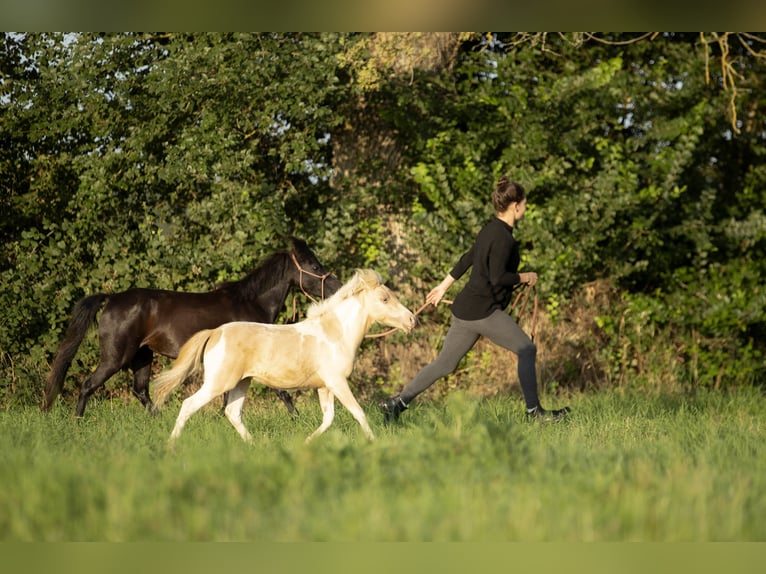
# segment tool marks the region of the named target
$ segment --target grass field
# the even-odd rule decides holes
[[[290,420],[283,406],[272,396],[249,397],[243,420],[256,438],[247,446],[215,408],[207,408],[191,418],[175,449],[167,450],[166,441],[178,411],[178,400],[171,401],[157,417],[146,414],[136,400],[93,399],[83,420],[75,420],[69,407],[58,405],[45,416],[35,407],[0,411],[0,541],[610,541],[766,541],[766,447],[763,442],[766,399],[759,391],[746,389],[724,393],[709,391],[687,394],[604,393],[571,396],[565,401],[574,408],[572,419],[558,424],[527,423],[519,397],[476,399],[457,392],[440,401],[425,398],[404,414],[401,425],[386,428],[373,404],[364,405],[378,439],[367,443],[355,421],[339,406],[334,426],[309,446],[302,441],[320,422],[319,404],[311,393],[299,396],[300,419]]]

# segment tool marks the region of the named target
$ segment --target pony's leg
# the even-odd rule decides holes
[[[323,415],[323,419],[321,424],[306,440],[307,444],[317,436],[321,434],[327,430],[331,424],[334,418],[334,398],[332,392],[325,387],[322,387],[317,389],[320,405]]]
[[[131,368],[134,374],[133,393],[147,409],[151,409],[152,403],[148,390],[151,376],[151,367],[153,359],[153,352],[147,347],[141,347],[131,362]]]
[[[76,411],[76,416],[81,417],[84,413],[87,401],[91,395],[118,371],[130,365],[138,350],[138,345],[131,339],[130,334],[125,331],[127,327],[114,324],[118,320],[105,312],[101,318],[99,326],[99,337],[100,359],[96,369],[81,385]]]
[[[229,401],[225,408],[225,415],[243,439],[247,442],[252,442],[252,436],[242,422],[241,415],[245,397],[250,384],[250,379],[246,378],[238,383],[236,387],[227,393]]]
[[[210,385],[207,380],[199,390],[185,400],[183,402],[174,427],[171,433],[169,441],[171,444],[177,439],[189,417],[220,394]]]
[[[288,410],[289,414],[293,416],[293,417],[297,417],[299,413],[295,407],[292,397],[289,392],[281,389],[276,389],[275,391],[278,396]]]
[[[360,425],[367,438],[371,440],[375,439],[374,435],[367,421],[365,413],[353,395],[345,378],[341,378],[328,385],[331,391],[338,399],[341,403],[352,415]]]
[[[76,408],[76,417],[82,417],[89,397],[121,368],[120,366],[112,363],[99,363],[96,369],[82,384],[79,393],[78,402]]]
[[[226,409],[229,403],[229,396],[230,392],[228,391],[223,393],[222,398],[223,400],[221,409],[221,413],[224,414],[226,413]]]

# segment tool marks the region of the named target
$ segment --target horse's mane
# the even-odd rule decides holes
[[[262,263],[244,277],[238,280],[224,282],[216,286],[216,291],[227,290],[240,300],[249,300],[254,298],[267,291],[282,279],[284,267],[287,263],[289,254],[285,252],[276,252],[267,257]]]
[[[348,281],[334,294],[323,301],[314,303],[307,309],[307,318],[318,317],[334,308],[343,301],[363,291],[373,289],[383,284],[380,274],[371,269],[357,269],[352,278]]]

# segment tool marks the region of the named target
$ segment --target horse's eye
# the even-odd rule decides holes
[[[389,297],[387,296],[383,296],[382,299],[382,301],[384,304],[389,302]]]

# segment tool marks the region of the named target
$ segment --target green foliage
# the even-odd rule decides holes
[[[601,42],[584,43],[579,35],[530,35],[525,43],[512,34],[460,35],[455,59],[431,68],[411,64],[406,75],[396,73],[396,63],[419,53],[395,40],[381,47],[371,34],[96,34],[3,34],[0,38],[0,299],[0,394],[34,397],[74,304],[82,295],[140,285],[197,291],[242,275],[271,251],[285,247],[281,237],[289,233],[305,236],[322,260],[342,276],[359,266],[375,266],[411,295],[440,280],[492,212],[488,197],[496,179],[505,172],[529,189],[529,211],[516,233],[524,245],[522,265],[540,273],[539,289],[548,309],[559,313],[592,280],[613,283],[626,305],[616,307],[603,325],[638,320],[633,305],[650,308],[649,325],[628,323],[626,332],[651,327],[683,340],[700,368],[692,381],[762,382],[766,306],[761,285],[766,263],[766,158],[763,130],[764,60],[743,47],[732,48],[741,89],[732,95],[726,76],[710,66],[709,49],[696,34],[666,33],[634,43],[635,35],[604,35]],[[390,159],[359,153],[353,179],[337,169],[335,144],[358,130],[364,140],[379,135],[398,162],[385,178],[375,177]],[[608,357],[622,357],[622,342],[606,336]],[[82,361],[93,364],[94,347]]]
[[[22,38],[4,37],[8,60],[28,61],[26,69],[18,63],[14,82],[4,82],[2,134],[17,146],[15,185],[3,190],[3,202],[11,211],[4,220],[1,303],[9,310],[0,326],[0,350],[32,369],[31,379],[41,381],[47,356],[51,355],[76,300],[86,294],[143,286],[191,290],[211,289],[217,282],[242,276],[269,252],[287,247],[281,238],[292,232],[311,238],[322,222],[303,217],[313,189],[326,188],[324,135],[340,120],[331,113],[336,81],[332,59],[324,56],[336,40],[332,35],[252,35],[28,34]],[[12,383],[15,375],[3,372],[3,388]],[[293,191],[297,188],[309,190],[298,199]],[[37,373],[27,361],[37,364]]]
[[[734,139],[722,109],[729,97],[706,86],[704,52],[688,36],[667,34],[659,43],[643,42],[620,48],[589,46],[586,50],[554,38],[549,51],[532,50],[526,45],[506,50],[485,50],[463,56],[454,89],[461,98],[452,108],[454,120],[426,142],[422,161],[413,168],[414,179],[421,189],[413,210],[424,236],[416,240],[442,269],[466,248],[486,214],[493,182],[502,172],[523,183],[530,192],[529,210],[516,235],[526,244],[522,263],[541,274],[540,290],[552,304],[568,300],[585,284],[600,278],[615,282],[628,298],[651,299],[653,326],[688,334],[701,332],[719,352],[705,352],[701,362],[727,375],[716,379],[747,384],[764,379],[760,364],[766,308],[758,282],[764,276],[762,199],[763,133],[755,131]],[[619,357],[622,348],[610,339],[608,352]],[[700,293],[716,305],[700,310]],[[750,63],[754,71],[762,67],[761,59]],[[467,216],[463,209],[467,198],[471,213]],[[692,273],[692,284],[681,276]],[[618,307],[611,321],[619,321]]]

